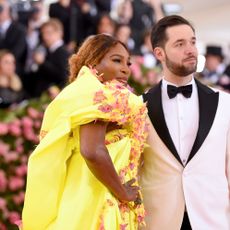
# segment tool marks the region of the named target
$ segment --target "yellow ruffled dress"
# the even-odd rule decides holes
[[[96,74],[90,69],[84,66],[79,73],[77,79],[63,90],[51,103],[46,110],[41,130],[41,139],[40,143],[29,158],[27,184],[24,206],[22,216],[22,230],[29,230],[137,230],[139,225],[143,224],[144,212],[143,204],[135,205],[133,201],[126,204],[120,203],[102,183],[98,181],[88,168],[83,158],[80,153],[79,138],[79,126],[97,120],[101,120],[111,122],[115,122],[121,126],[119,130],[114,130],[106,134],[106,145],[113,162],[122,182],[124,183],[132,178],[137,178],[137,174],[140,157],[143,149],[147,133],[146,118],[147,114],[146,107],[140,98],[133,94],[127,89],[115,80],[104,84],[99,81]]]

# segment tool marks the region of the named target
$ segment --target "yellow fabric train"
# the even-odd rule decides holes
[[[119,202],[102,183],[99,182],[90,171],[80,153],[79,138],[79,126],[99,119],[105,121],[118,123],[121,127],[106,134],[106,145],[113,162],[122,182],[126,182],[132,178],[137,178],[137,173],[140,156],[144,146],[144,142],[146,138],[146,125],[145,121],[147,116],[146,107],[142,100],[116,81],[112,81],[105,84],[101,83],[91,69],[84,66],[79,73],[77,79],[63,90],[51,103],[46,110],[41,130],[41,139],[40,143],[29,158],[27,184],[25,200],[22,216],[22,230],[94,230],[98,229],[113,230],[118,230],[122,229],[131,230],[137,229],[138,224],[143,224],[144,212],[143,204],[135,205],[133,201],[125,204]]]

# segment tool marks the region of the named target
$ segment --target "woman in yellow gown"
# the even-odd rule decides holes
[[[127,80],[130,73],[129,65],[130,59],[128,51],[123,44],[111,36],[101,34],[87,38],[77,53],[70,58],[70,83],[51,103],[46,110],[41,129],[41,141],[29,158],[27,184],[24,206],[22,216],[22,225],[21,229],[26,230],[118,230],[122,229],[133,230],[143,224],[144,208],[140,200],[141,195],[137,183],[138,167],[146,136],[146,118],[147,114],[146,107],[142,100],[127,89]]]

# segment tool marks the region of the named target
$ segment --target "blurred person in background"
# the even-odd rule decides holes
[[[79,29],[78,26],[80,22],[79,18],[81,14],[80,10],[75,3],[74,5],[71,0],[57,0],[59,1],[50,4],[49,7],[49,14],[50,18],[55,18],[61,21],[62,25],[63,25],[64,31],[63,39],[67,49],[70,53],[73,53],[76,48],[77,44],[80,40],[81,39],[77,37],[77,33],[79,33]]]
[[[34,63],[32,67],[31,72],[25,75],[24,82],[25,88],[31,97],[38,97],[45,91],[50,87],[54,85],[60,88],[64,87],[67,81],[67,77],[68,73],[67,68],[67,63],[69,54],[66,48],[62,39],[63,35],[63,27],[61,23],[58,19],[50,19],[50,20],[41,25],[41,35],[44,47],[40,46],[36,49],[33,55],[33,61]]]
[[[144,65],[149,68],[153,68],[158,65],[160,65],[159,61],[156,58],[153,52],[152,52],[151,35],[151,31],[152,30],[148,29],[144,31],[141,45],[138,51],[137,49],[134,54],[137,55],[143,56],[144,58]]]
[[[71,26],[70,30],[71,42],[74,38],[74,40],[77,46],[81,44],[86,37],[90,35],[95,33],[96,24],[97,20],[100,15],[99,14],[96,6],[94,0],[72,0],[71,3]]]
[[[9,1],[5,0],[0,0],[0,49],[7,49],[11,51],[13,53],[16,60],[16,71],[21,77],[23,73],[26,57],[26,51],[27,47],[26,38],[26,28],[21,24],[20,24],[12,19],[11,14],[11,7]]]
[[[110,13],[113,7],[114,2],[118,1],[116,0],[92,0],[94,1],[97,8],[99,14],[108,13]]]
[[[141,47],[143,33],[148,29],[152,29],[150,28],[160,19],[164,16],[164,13],[162,9],[162,4],[161,0],[134,0],[136,1],[132,1],[133,15],[130,21],[130,25],[132,30],[132,36],[134,39],[137,48]]]
[[[111,13],[111,17],[118,23],[122,24],[126,24],[130,25],[130,22],[133,16],[133,9],[132,0],[119,0],[115,8],[113,9]]]
[[[5,108],[18,103],[22,101],[23,99],[23,90],[21,81],[19,77],[16,73],[16,63],[14,55],[9,51],[4,49],[3,49],[1,50],[0,51],[0,108]]]
[[[63,26],[64,30],[64,42],[66,46],[70,53],[73,53],[77,47],[88,35],[95,33],[95,27],[96,27],[95,23],[99,16],[99,12],[95,3],[94,0],[59,0],[50,4],[49,9],[49,15],[51,18],[55,18],[60,20]]]
[[[217,85],[221,87],[223,89],[230,93],[230,65],[228,65],[225,70],[221,77],[220,76],[218,83],[217,81]]]
[[[31,67],[32,67],[34,63],[33,60],[33,54],[36,49],[41,43],[41,38],[40,29],[41,25],[45,22],[44,5],[43,0],[39,0],[41,1],[33,1],[31,4],[31,11],[28,15],[27,24],[27,33],[26,37],[27,45],[27,53],[25,66],[24,70],[26,74],[27,73],[31,71]]]
[[[150,37],[151,33],[151,29],[147,29],[144,33],[143,37],[143,41],[139,49],[134,49],[132,54],[132,63],[131,67],[132,73],[130,80],[129,78],[129,83],[131,87],[135,90],[138,95],[140,95],[147,91],[155,85],[158,84],[162,77],[161,74],[161,66],[159,62],[156,58],[152,51],[152,46]]]
[[[109,14],[105,13],[101,15],[100,16],[97,23],[96,28],[96,34],[101,34],[103,33],[109,35],[114,36],[116,25],[115,21],[111,18]]]
[[[131,29],[129,25],[127,24],[117,24],[115,28],[114,36],[119,40],[125,44],[128,48],[131,54],[133,53],[135,47],[135,43],[131,36]]]
[[[204,70],[198,75],[202,81],[210,85],[217,85],[218,82],[220,78],[223,74],[226,67],[226,66],[224,62],[224,57],[221,46],[207,46],[206,49],[205,58],[206,58]]]
[[[70,34],[71,22],[71,0],[59,0],[56,2],[54,2],[49,5],[49,14],[50,18],[56,18],[60,20],[63,26],[64,30],[63,41],[64,39],[65,44],[67,44],[70,42],[71,38]]]

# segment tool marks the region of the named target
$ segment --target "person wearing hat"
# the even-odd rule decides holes
[[[201,74],[201,77],[207,84],[214,85],[219,81],[220,75],[221,77],[226,67],[223,61],[224,61],[224,56],[222,52],[222,47],[218,46],[207,46],[206,48],[206,52],[205,56],[206,60],[204,69]]]
[[[229,64],[224,71],[223,75],[220,78],[218,82],[218,85],[224,90],[230,93],[230,64]]]

